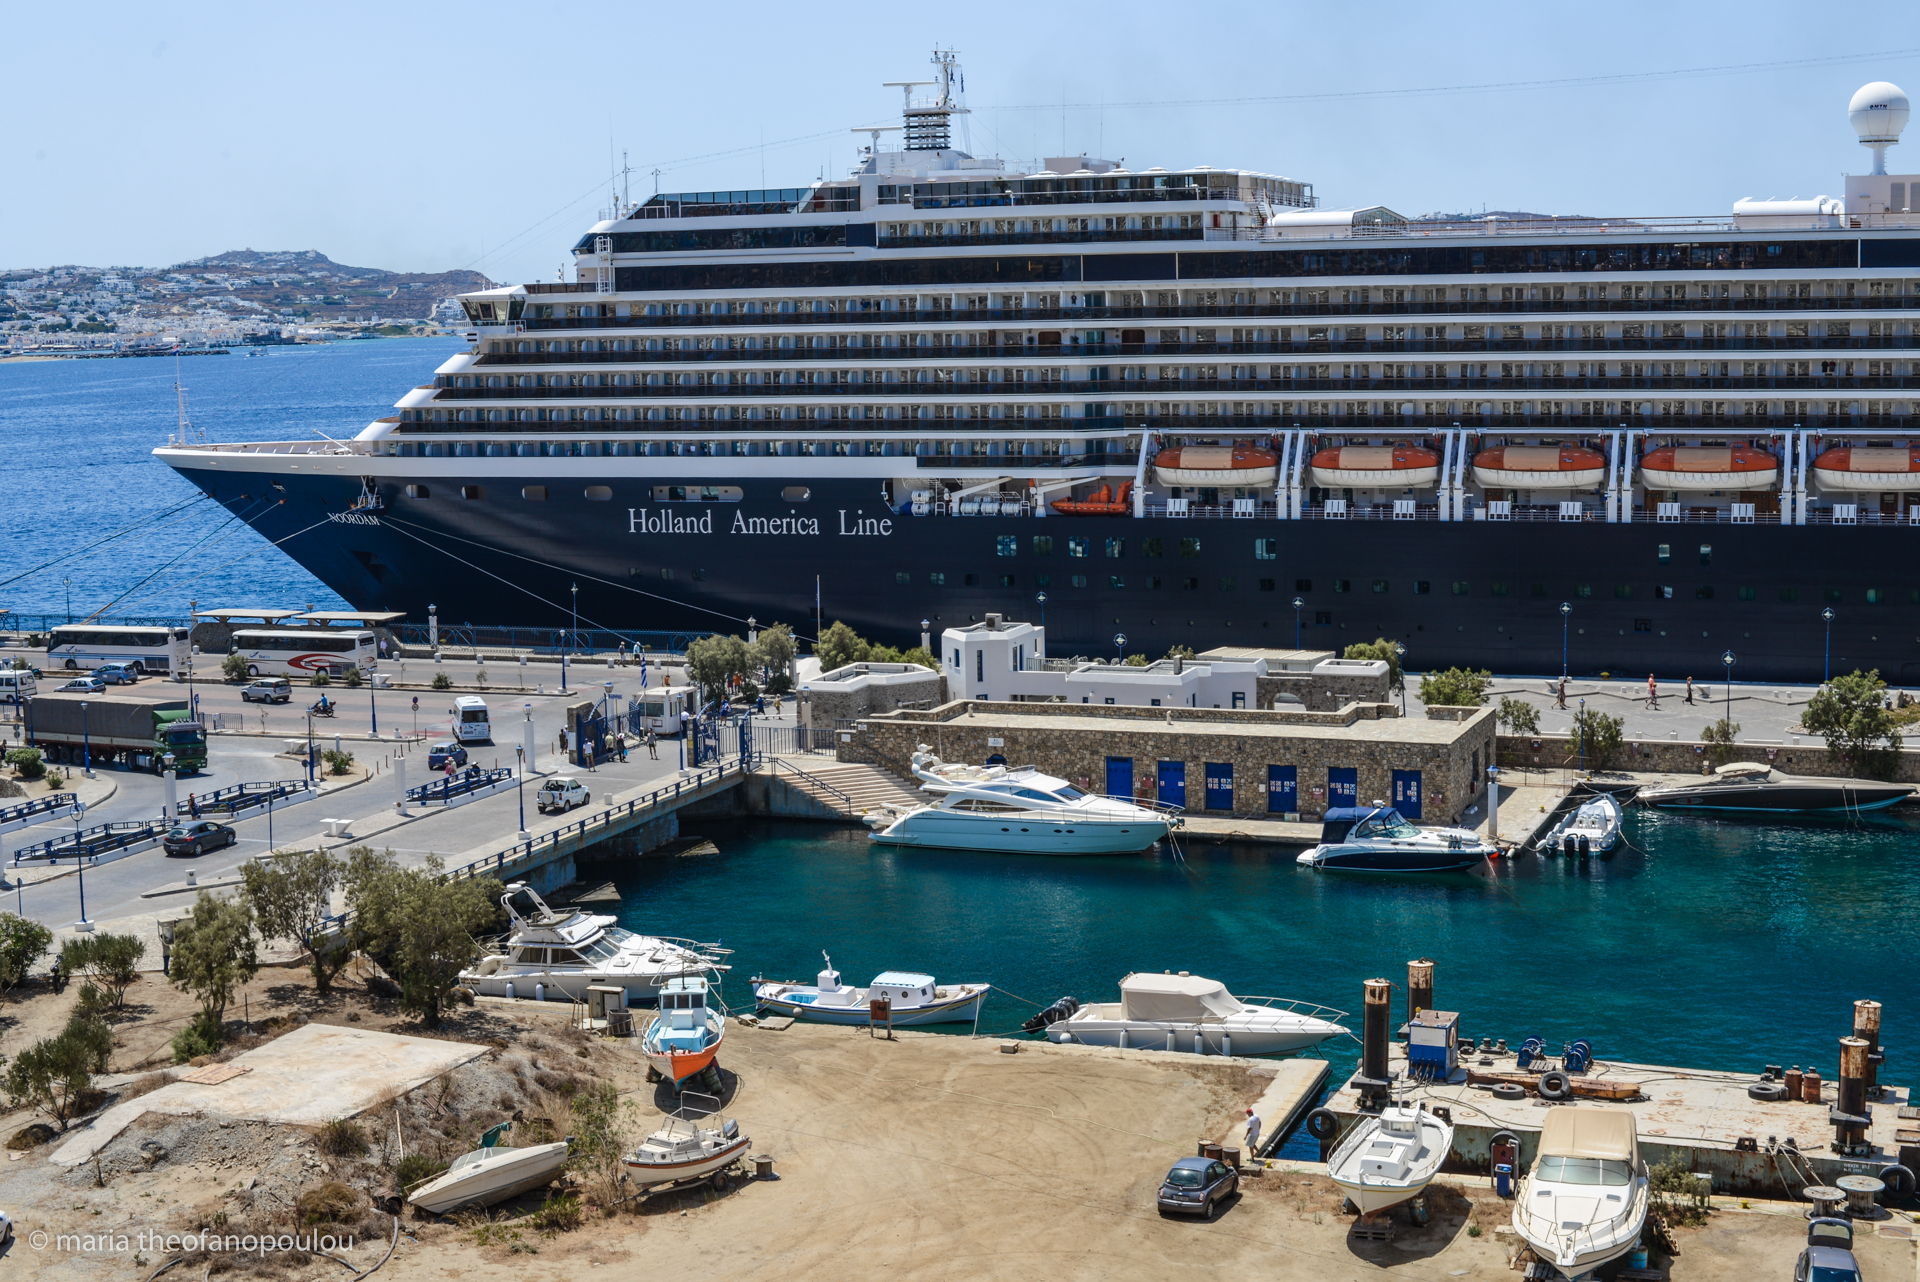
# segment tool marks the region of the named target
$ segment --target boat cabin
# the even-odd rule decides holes
[[[1419,830],[1392,808],[1370,807],[1333,807],[1325,811],[1320,842],[1325,846],[1344,842],[1405,840],[1420,836]]]
[[[659,989],[659,1013],[654,1028],[649,1031],[648,1040],[663,1050],[694,1051],[703,1048],[711,1035],[707,1005],[708,985],[706,979],[695,976],[681,976],[666,981]]]
[[[1135,973],[1121,981],[1123,1018],[1135,1021],[1188,1024],[1225,1017],[1243,1009],[1243,1005],[1218,981],[1181,972],[1177,974]]]
[[[1539,1147],[1532,1173],[1536,1180],[1556,1183],[1616,1187],[1628,1186],[1640,1169],[1635,1115],[1628,1110],[1611,1108],[1556,1108],[1549,1111],[1543,1123]]]
[[[934,1000],[935,981],[933,976],[918,973],[886,971],[876,976],[869,987],[868,1000],[887,999],[896,1007],[930,1005]]]

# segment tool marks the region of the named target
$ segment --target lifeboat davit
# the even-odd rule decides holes
[[[1778,481],[1778,460],[1766,451],[1746,446],[1724,447],[1669,447],[1654,449],[1641,459],[1641,469],[1645,484],[1649,489],[1676,491],[1754,490],[1770,487]]]
[[[1440,460],[1436,452],[1401,441],[1391,446],[1345,446],[1322,449],[1313,454],[1311,465],[1314,483],[1321,487],[1398,488],[1429,486],[1437,483]]]
[[[1920,490],[1920,445],[1899,447],[1839,447],[1826,450],[1817,457],[1813,464],[1815,480],[1822,489],[1836,491],[1891,492]]]
[[[1253,487],[1270,486],[1276,482],[1279,458],[1275,451],[1246,445],[1236,445],[1230,448],[1218,446],[1176,446],[1161,450],[1155,458],[1155,474],[1163,485],[1219,487],[1220,486]]]
[[[1482,487],[1527,490],[1588,489],[1598,486],[1605,477],[1606,460],[1596,451],[1573,445],[1556,446],[1497,446],[1480,452],[1473,459],[1474,478]]]

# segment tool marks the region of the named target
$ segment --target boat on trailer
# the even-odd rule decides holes
[[[1451,1122],[1426,1110],[1422,1103],[1392,1104],[1373,1116],[1362,1116],[1335,1149],[1328,1163],[1328,1175],[1365,1217],[1418,1197],[1438,1173],[1451,1148],[1454,1129]]]

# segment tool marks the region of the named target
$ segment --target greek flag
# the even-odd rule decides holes
[[[641,665],[640,684],[640,688],[644,690],[647,688],[649,683],[647,659],[643,656]]]

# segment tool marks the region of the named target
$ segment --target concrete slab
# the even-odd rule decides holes
[[[1315,845],[1320,839],[1322,825],[1317,822],[1290,822],[1282,820],[1266,820],[1226,815],[1216,816],[1188,814],[1180,833],[1180,839],[1209,842],[1244,841],[1300,846]]]
[[[178,1115],[209,1114],[236,1119],[311,1126],[364,1112],[392,1090],[404,1092],[489,1052],[485,1046],[310,1023],[230,1061],[250,1071],[214,1085],[175,1081],[139,1098],[111,1108],[54,1152],[50,1160],[68,1168],[86,1161],[140,1116],[151,1112]]]
[[[1290,1127],[1316,1100],[1330,1072],[1330,1066],[1326,1061],[1314,1059],[1291,1059],[1271,1063],[1276,1072],[1269,1085],[1251,1108],[1262,1123],[1257,1151],[1246,1153],[1247,1157],[1262,1157],[1277,1146]],[[1246,1135],[1245,1120],[1241,1120],[1226,1132],[1221,1141],[1224,1146],[1243,1147]]]

